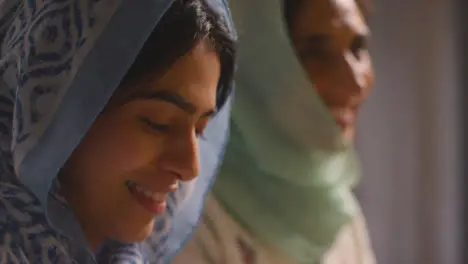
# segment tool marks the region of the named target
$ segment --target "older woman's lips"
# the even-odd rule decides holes
[[[355,112],[352,110],[343,110],[339,111],[333,111],[333,115],[335,119],[337,124],[344,130],[354,125],[356,118]]]

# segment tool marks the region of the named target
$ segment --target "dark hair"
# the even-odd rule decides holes
[[[162,73],[167,69],[179,58],[185,55],[201,41],[208,41],[213,46],[219,57],[221,66],[221,70],[217,93],[217,108],[220,109],[226,101],[231,91],[231,83],[234,75],[236,51],[235,41],[231,35],[227,26],[218,14],[203,0],[175,0],[163,16],[148,38],[122,82],[126,83],[139,80],[149,75],[156,73]]]
[[[285,18],[288,24],[290,24],[297,10],[303,2],[305,0],[284,0],[284,12]],[[356,0],[356,2],[365,19],[368,20],[372,8],[371,5],[372,0]],[[309,1],[314,1],[312,0],[306,0]]]

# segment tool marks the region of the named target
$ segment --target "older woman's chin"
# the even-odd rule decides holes
[[[355,132],[356,134],[355,127],[351,127],[342,131],[342,134],[344,139],[346,143],[353,143],[355,138]]]

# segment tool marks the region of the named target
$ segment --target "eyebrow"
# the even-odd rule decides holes
[[[189,114],[195,114],[197,109],[195,105],[186,99],[182,96],[176,93],[168,91],[154,91],[156,92],[151,92],[135,94],[134,99],[148,99],[153,100],[164,101],[174,105],[179,108],[185,112]],[[212,116],[216,113],[216,109],[212,109],[205,112],[201,117],[208,117]]]
[[[332,40],[332,36],[325,34],[313,34],[305,36],[302,38],[302,42],[305,47],[316,47],[319,45],[324,45],[330,43]],[[368,34],[356,34],[355,38],[356,37],[360,38],[361,40],[365,42],[369,38]]]

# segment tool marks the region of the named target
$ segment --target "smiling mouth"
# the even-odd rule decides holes
[[[165,211],[166,205],[166,199],[167,193],[155,192],[147,189],[133,181],[126,181],[126,185],[130,192],[133,198],[141,205],[151,213],[157,215],[161,214]]]
[[[356,112],[352,109],[330,109],[335,120],[335,121],[343,131],[344,131],[352,127],[354,127],[356,120]]]
[[[339,126],[343,129],[345,129],[349,127],[354,125],[355,121],[355,114],[350,111],[345,111],[338,114],[334,114],[334,116],[335,120]]]

